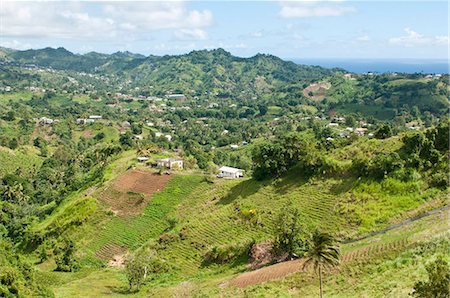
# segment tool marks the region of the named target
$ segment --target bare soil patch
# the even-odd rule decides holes
[[[92,130],[85,130],[84,132],[83,130],[82,136],[85,138],[89,138],[93,137],[94,134]]]
[[[123,265],[124,263],[124,256],[127,252],[127,248],[114,243],[109,243],[105,245],[98,251],[94,254],[100,259],[110,261],[111,265],[119,265],[117,264]]]
[[[303,90],[303,93],[305,97],[309,97],[310,98],[319,100],[325,97],[326,93],[326,92],[329,88],[330,90],[331,84],[327,82],[323,82],[319,83],[313,83],[311,84]],[[311,91],[314,95],[312,96],[308,95]]]
[[[168,181],[171,179],[171,175],[160,175],[146,171],[134,170],[129,170],[115,179],[95,197],[110,206],[112,212],[121,217],[126,217],[140,214],[151,199],[153,193],[163,190]]]
[[[301,259],[298,260],[288,261],[276,264],[253,271],[247,272],[240,275],[231,281],[230,284],[234,286],[241,287],[245,287],[262,283],[268,281],[277,279],[285,277],[293,273],[298,272],[302,270],[304,261]]]

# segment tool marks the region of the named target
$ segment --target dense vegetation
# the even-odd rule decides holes
[[[63,278],[77,279],[91,272],[110,274],[103,268],[113,255],[106,251],[128,252],[126,266],[116,273],[127,279],[127,288],[120,291],[130,293],[145,287],[146,294],[163,295],[165,289],[190,278],[200,282],[241,272],[249,261],[253,268],[294,257],[313,257],[314,239],[325,239],[332,248],[330,235],[347,242],[445,204],[448,189],[449,139],[448,98],[449,94],[448,75],[431,77],[420,74],[345,75],[345,70],[299,65],[268,55],[259,54],[250,58],[235,57],[223,50],[197,51],[178,56],[149,57],[128,53],[75,55],[62,48],[16,51],[1,49],[0,76],[0,249],[6,253],[0,256],[0,296],[51,296]],[[184,172],[176,175],[148,201],[143,193],[113,189],[114,181],[133,167],[144,171],[160,157],[178,157],[184,160]],[[106,198],[128,198],[130,203],[146,202],[141,211],[129,217],[118,214],[108,204]],[[213,176],[223,164],[245,170],[247,178],[235,181],[221,181]],[[430,275],[442,275],[446,258],[427,268]],[[266,259],[257,259],[254,252],[264,246]],[[425,281],[415,286],[417,294],[430,284]],[[136,156],[148,157],[147,163],[137,163]],[[198,294],[219,294],[206,290],[196,290]],[[245,291],[238,295],[251,295]]]

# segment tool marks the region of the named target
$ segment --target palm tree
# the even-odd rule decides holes
[[[320,231],[317,229],[311,234],[309,249],[305,255],[305,259],[304,268],[311,265],[319,272],[320,284],[320,297],[322,298],[322,271],[323,267],[330,267],[334,266],[338,264],[340,255],[339,248],[335,243],[336,242],[333,236],[329,234]]]

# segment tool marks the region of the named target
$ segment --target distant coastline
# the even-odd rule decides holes
[[[449,61],[444,59],[319,59],[321,58],[313,59],[299,59],[292,58],[290,59],[286,59],[294,62],[298,64],[317,65],[328,68],[338,67],[356,73],[365,73],[369,72],[380,73],[392,72],[407,73],[412,73],[449,74]]]

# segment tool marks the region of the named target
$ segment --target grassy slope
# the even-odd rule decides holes
[[[37,155],[35,148],[29,147],[23,147],[17,150],[13,150],[0,146],[0,177],[1,177],[7,174],[13,174],[18,168],[24,173],[28,173],[34,170],[35,168],[38,169],[42,163],[43,159]]]
[[[266,182],[259,182],[251,179],[235,180],[217,180],[212,184],[207,183],[199,176],[180,175],[171,180],[162,192],[155,194],[151,202],[140,216],[124,219],[108,215],[101,206],[87,225],[78,230],[77,237],[86,264],[100,264],[95,258],[95,252],[108,243],[116,243],[134,249],[146,243],[150,244],[156,242],[162,232],[177,235],[182,230],[186,233],[183,240],[178,238],[161,246],[158,251],[159,257],[174,265],[170,273],[157,276],[151,284],[152,291],[157,291],[160,295],[172,291],[179,282],[188,280],[199,285],[197,290],[210,285],[217,288],[216,281],[245,270],[245,262],[237,262],[226,265],[202,266],[202,256],[211,246],[234,244],[253,239],[257,241],[271,238],[274,220],[279,209],[288,201],[292,201],[302,212],[302,221],[308,229],[318,225],[342,236],[354,235],[380,229],[392,223],[413,215],[419,210],[429,209],[443,204],[443,200],[439,198],[444,193],[435,193],[432,197],[426,196],[420,188],[407,192],[401,191],[408,188],[407,182],[391,181],[400,191],[394,194],[388,186],[373,182],[356,180],[350,177],[331,177],[306,180],[295,170],[282,179]],[[82,283],[77,279],[82,278],[104,287],[110,286],[109,291],[120,291],[125,276],[120,271],[109,269],[102,269],[98,273],[92,273],[92,269],[86,269],[68,279],[67,283],[57,287],[57,293],[76,293]],[[336,150],[334,156],[344,160],[353,155],[354,151],[362,151],[377,148],[381,151],[394,150],[399,146],[398,139],[362,141],[350,146],[344,150]],[[105,179],[110,180],[126,170],[134,161],[134,152],[126,152],[107,169]],[[342,201],[354,213],[362,216],[365,220],[356,225],[351,225],[344,221],[345,217],[336,215],[337,208]],[[251,223],[241,217],[240,210],[256,209],[257,215],[256,223]],[[170,231],[169,218],[176,218],[176,224]],[[60,273],[47,273],[57,279]],[[346,246],[344,250],[349,250],[352,246]],[[363,202],[357,198],[364,198]]]

